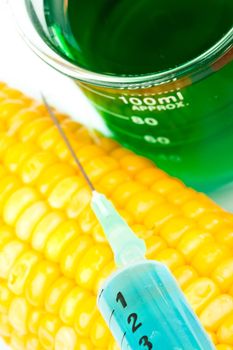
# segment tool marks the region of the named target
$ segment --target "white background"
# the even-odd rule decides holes
[[[39,92],[43,91],[48,98],[49,102],[55,105],[62,110],[71,114],[73,118],[82,122],[88,125],[92,125],[104,131],[104,127],[97,114],[71,80],[64,77],[49,67],[33,54],[26,46],[16,31],[13,21],[10,16],[5,0],[0,0],[0,80],[7,82],[13,87],[20,88],[28,94],[33,96],[39,98]],[[212,195],[222,206],[229,209],[233,209],[233,186],[224,189]],[[5,348],[0,342],[0,350],[5,350]]]

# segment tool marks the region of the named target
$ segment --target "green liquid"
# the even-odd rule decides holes
[[[66,7],[61,0],[45,0],[45,15],[50,35],[49,40],[54,49],[70,60],[91,71],[110,74],[142,74],[156,72],[173,68],[198,56],[211,47],[229,31],[232,25],[233,17],[233,0],[227,0],[108,0],[69,0]]]
[[[26,0],[31,17],[39,33],[51,48],[66,59],[90,71],[115,75],[137,75],[168,70],[195,58],[209,49],[216,43],[231,29],[233,22],[233,0],[71,0],[67,1],[57,0],[44,0],[44,10],[45,20],[41,27],[33,9],[33,0]],[[216,73],[214,67],[208,67],[208,77],[201,77],[191,85],[176,91],[168,91],[161,94],[145,96],[143,91],[135,90],[135,94],[130,96],[127,91],[112,91],[107,88],[100,92],[96,86],[82,87],[84,92],[98,110],[115,139],[134,151],[151,159],[160,167],[172,175],[182,179],[186,184],[203,191],[207,192],[233,181],[233,64],[232,60]]]

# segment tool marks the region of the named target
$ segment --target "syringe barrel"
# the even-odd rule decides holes
[[[109,278],[105,283],[99,294],[98,302],[98,306],[104,318],[117,342],[122,350],[210,350],[215,349],[208,336],[194,313],[191,309],[176,281],[167,267],[160,263],[152,261],[144,261],[120,270]]]

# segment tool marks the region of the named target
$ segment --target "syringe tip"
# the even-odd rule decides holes
[[[125,266],[131,263],[144,259],[145,254],[146,250],[145,242],[137,237],[130,228],[127,224],[122,218],[114,207],[112,203],[103,195],[95,191],[94,190],[91,205],[102,227],[111,246],[114,253],[116,263],[121,266]]]

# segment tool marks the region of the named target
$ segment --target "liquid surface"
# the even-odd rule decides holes
[[[80,66],[95,72],[110,74],[130,75],[151,73],[169,69],[193,59],[210,48],[230,30],[233,20],[233,0],[227,0],[136,0],[69,0],[65,1],[59,0],[44,0],[45,19],[47,26],[47,38],[51,46],[61,55]]]

